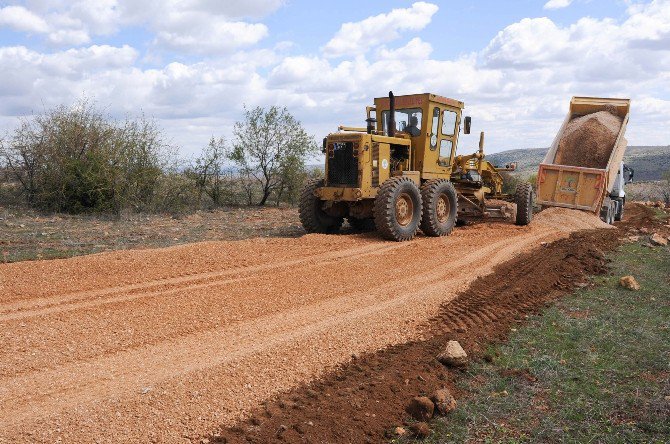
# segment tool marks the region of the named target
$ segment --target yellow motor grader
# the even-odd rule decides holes
[[[457,222],[476,217],[507,217],[505,204],[490,205],[487,201],[516,202],[516,224],[525,225],[531,222],[534,195],[531,184],[521,182],[514,195],[502,194],[503,180],[499,171],[512,171],[515,164],[498,169],[484,159],[484,132],[480,137],[479,150],[472,155],[456,156],[462,118],[463,102],[428,93],[395,97],[391,91],[388,97],[375,98],[373,106],[367,108],[367,127],[361,128],[340,126],[339,131],[324,138],[323,149],[326,158],[325,179],[308,182],[300,196],[300,220],[308,233],[333,233],[338,231],[346,218],[353,228],[360,229],[373,225],[384,238],[397,241],[406,241],[414,238],[419,228],[427,236],[449,236]],[[470,134],[471,118],[463,118],[463,133]]]

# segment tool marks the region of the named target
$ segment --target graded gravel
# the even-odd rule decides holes
[[[359,354],[422,338],[421,324],[438,313],[439,307],[498,265],[544,243],[563,238],[576,231],[604,227],[596,216],[558,208],[542,211],[528,228],[502,222],[481,223],[459,229],[447,238],[420,238],[408,243],[385,243],[373,234],[340,236],[308,235],[298,239],[259,239],[231,242],[209,242],[155,250],[133,250],[61,260],[0,264],[0,442],[191,442],[241,420],[262,403],[315,378]]]

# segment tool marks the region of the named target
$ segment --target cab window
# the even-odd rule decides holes
[[[457,114],[454,112],[449,110],[445,110],[443,114],[442,134],[446,136],[452,136],[456,133]]]
[[[450,158],[453,145],[453,142],[449,140],[445,139],[443,139],[440,144],[440,148],[439,157],[444,158]]]
[[[417,135],[420,134],[422,127],[422,110],[419,108],[412,108],[410,109],[396,109],[395,115],[396,125],[396,131],[402,131],[407,132],[413,135]],[[390,115],[390,111],[382,111],[382,121],[384,133],[388,134]]]
[[[438,142],[437,133],[437,129],[439,124],[440,108],[435,107],[433,111],[430,139],[430,149],[434,151],[437,147],[437,140]]]

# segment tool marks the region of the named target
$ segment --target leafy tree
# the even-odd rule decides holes
[[[298,121],[284,108],[273,106],[267,109],[259,107],[249,110],[245,108],[244,120],[235,124],[233,149],[229,157],[238,167],[244,183],[245,193],[250,204],[254,195],[252,186],[258,186],[260,197],[257,205],[264,206],[274,192],[277,204],[284,194],[295,188],[297,180],[301,182],[304,177],[306,157],[317,151],[317,144],[313,137],[309,136]]]

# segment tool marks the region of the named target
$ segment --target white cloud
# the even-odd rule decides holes
[[[157,28],[156,44],[167,48],[191,53],[206,54],[210,55],[229,52],[235,49],[252,45],[257,43],[268,35],[268,28],[263,24],[255,24],[243,22],[232,22],[222,18],[212,17],[207,14],[198,12],[189,13],[175,13],[164,19]]]
[[[48,32],[49,28],[48,24],[44,19],[25,8],[21,6],[7,6],[0,9],[0,26],[5,26],[17,31],[36,33],[44,33]]]
[[[544,5],[544,9],[559,9],[567,7],[572,3],[572,0],[550,0]]]
[[[382,47],[379,52],[379,59],[387,59],[385,60],[394,59],[423,60],[428,59],[433,50],[432,45],[416,37],[411,40],[404,46],[400,48],[391,50]]]
[[[158,10],[151,9],[160,3],[149,1],[131,11],[131,4],[110,2],[98,14],[105,33],[127,23],[140,24],[155,33],[156,47],[172,49],[181,55],[197,53],[207,57],[152,60],[150,69],[141,65],[147,54],[128,46],[87,45],[45,54],[23,47],[0,48],[0,122],[8,122],[3,116],[21,115],[43,106],[71,103],[83,94],[93,97],[115,115],[144,113],[157,117],[176,143],[185,146],[185,155],[202,147],[212,135],[229,134],[233,122],[241,116],[242,105],[286,105],[317,137],[336,129],[338,124],[363,125],[364,106],[371,104],[373,98],[392,90],[398,94],[433,92],[464,100],[475,122],[474,132],[487,130],[487,150],[548,145],[560,124],[572,95],[623,96],[633,98],[633,114],[628,135],[633,144],[667,144],[670,121],[670,0],[658,0],[629,7],[623,19],[582,19],[564,26],[546,18],[525,18],[502,29],[484,49],[445,60],[435,56],[430,43],[413,34],[401,39],[401,32],[424,28],[434,13],[418,14],[425,3],[369,18],[372,28],[393,30],[371,42],[361,21],[350,25],[359,27],[360,34],[351,34],[364,46],[359,52],[338,45],[342,58],[333,59],[334,47],[317,54],[298,54],[299,46],[283,42],[271,48],[247,48],[261,41],[268,31],[264,24],[247,21],[279,6],[280,2],[218,3],[210,16],[203,16],[204,1],[192,0]],[[48,10],[35,9],[35,13],[56,25],[44,34],[81,30],[95,42],[95,29],[82,25],[84,13],[51,15]],[[409,27],[398,29],[398,14],[406,19],[409,10],[425,19],[403,22]],[[462,153],[476,148],[477,135],[463,138]]]
[[[125,27],[132,26],[147,28],[155,34],[155,48],[189,53],[209,55],[227,53],[256,44],[268,35],[268,28],[264,24],[241,20],[245,18],[256,18],[265,16],[283,5],[284,0],[232,0],[228,1],[202,0],[175,1],[171,0],[148,0],[140,2],[132,0],[100,0],[96,1],[80,0],[65,2],[61,0],[32,1],[33,11],[19,6],[10,6],[0,9],[0,25],[6,25],[16,30],[44,34],[48,42],[56,46],[78,46],[90,43],[95,36],[115,34]]]
[[[323,48],[324,53],[329,57],[337,57],[347,55],[363,54],[369,49],[380,44],[392,41],[400,37],[400,31],[417,31],[426,27],[430,22],[433,16],[439,9],[437,5],[424,2],[416,2],[410,8],[402,9],[395,9],[388,13],[370,17],[358,22],[344,23],[336,34]]]

